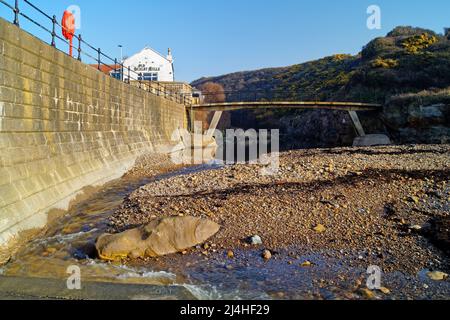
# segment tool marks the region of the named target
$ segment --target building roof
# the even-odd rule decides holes
[[[131,56],[126,59],[125,60],[125,61],[128,60],[133,57],[140,54],[146,50],[149,50],[155,53],[167,61],[171,63],[174,61],[171,61],[165,56],[160,53],[154,49],[148,46],[145,46],[141,51]]]
[[[115,64],[109,65],[101,64],[100,69],[100,71],[106,74],[108,74],[112,71],[117,70],[121,68],[121,65],[118,64],[114,65]],[[98,69],[98,64],[90,64],[90,66],[94,67],[94,68]]]

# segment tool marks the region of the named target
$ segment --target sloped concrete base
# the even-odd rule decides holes
[[[374,146],[391,145],[392,143],[389,137],[383,134],[369,134],[371,135],[367,135],[360,137],[355,138],[353,144],[354,147],[365,147]]]

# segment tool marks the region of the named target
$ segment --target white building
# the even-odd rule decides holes
[[[168,55],[165,57],[156,51],[146,46],[142,51],[124,60],[124,69],[123,73],[124,80],[128,80],[128,66],[131,70],[131,80],[155,81],[166,82],[174,82],[174,74],[173,59],[170,48],[168,51]],[[112,75],[120,79],[120,73]]]

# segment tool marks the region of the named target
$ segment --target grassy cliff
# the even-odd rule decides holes
[[[425,90],[431,90],[447,88],[450,84],[450,34],[440,35],[430,30],[408,27],[397,27],[385,37],[375,39],[366,45],[358,55],[338,54],[318,60],[286,67],[234,73],[217,77],[202,78],[193,82],[194,87],[210,81],[222,84],[226,90],[241,91],[250,91],[259,90],[264,91],[268,98],[276,98],[292,100],[307,100],[312,99],[333,100],[359,100],[371,102],[382,101],[396,94],[415,93]]]

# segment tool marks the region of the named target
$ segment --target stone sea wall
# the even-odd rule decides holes
[[[85,186],[99,185],[123,175],[134,163],[137,157],[145,153],[168,153],[178,141],[171,141],[172,132],[180,128],[186,128],[187,122],[184,105],[152,94],[114,79],[48,45],[35,37],[0,18],[0,245],[4,245],[16,237],[21,231],[44,227],[47,221],[47,213],[52,209],[67,209],[70,202]]]

